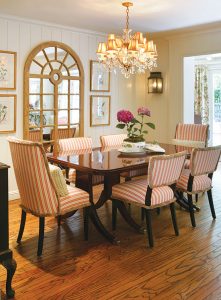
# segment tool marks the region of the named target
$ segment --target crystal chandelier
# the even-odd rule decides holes
[[[130,2],[123,2],[122,4],[126,9],[126,27],[123,31],[122,37],[115,36],[115,34],[108,34],[108,41],[105,43],[103,42],[98,45],[97,53],[99,61],[110,71],[114,70],[115,72],[118,67],[126,78],[130,78],[130,74],[140,73],[144,73],[146,69],[152,70],[152,68],[157,66],[156,60],[157,55],[156,46],[152,41],[148,41],[143,36],[142,32],[136,32],[133,36],[131,33],[132,31],[129,27],[129,7],[134,5]]]

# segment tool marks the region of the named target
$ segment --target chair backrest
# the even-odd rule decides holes
[[[176,128],[175,137],[175,138],[179,140],[194,141],[200,141],[205,143],[205,147],[207,145],[208,135],[208,131],[209,125],[197,124],[186,124],[178,123]]]
[[[41,134],[40,129],[36,129],[38,130],[30,130],[29,133],[29,141],[38,142],[42,141],[41,140]]]
[[[112,135],[105,135],[100,137],[101,146],[104,147],[117,147],[122,146],[120,145],[124,142],[122,141],[127,138],[127,134],[116,134]]]
[[[64,152],[68,151],[83,150],[88,150],[92,149],[92,139],[88,137],[80,137],[78,138],[74,138],[62,139],[58,140],[59,147],[59,151]]]
[[[216,169],[218,164],[221,152],[221,146],[216,146],[214,147],[200,148],[196,148],[192,150],[190,161],[190,165],[191,175],[194,176],[213,173]]]
[[[75,134],[76,130],[75,126],[74,128],[58,128],[58,132],[57,137],[58,139],[62,139],[73,138]],[[51,140],[54,140],[55,138],[55,131],[56,130],[52,129],[51,134]]]
[[[180,176],[184,163],[186,156],[186,152],[184,151],[182,152],[171,155],[160,155],[151,157],[149,162],[148,171],[149,176],[148,177],[149,184],[150,188],[152,188],[162,186],[166,186],[171,185],[177,182]]]
[[[51,177],[46,156],[43,148],[41,144],[28,141],[21,140],[14,138],[8,138],[9,143],[11,152],[15,175],[20,195],[21,201],[21,205],[26,211],[38,216],[55,215],[58,211],[58,196],[55,190],[54,184]]]

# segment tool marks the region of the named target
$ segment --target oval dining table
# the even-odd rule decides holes
[[[118,151],[118,149],[108,148],[94,148],[91,150],[69,151],[65,152],[59,152],[55,151],[47,154],[48,161],[52,163],[61,166],[67,170],[71,168],[76,170],[76,181],[75,183],[76,187],[80,188],[88,192],[90,196],[90,200],[95,209],[95,211],[101,207],[106,201],[110,199],[112,192],[112,187],[120,182],[120,174],[126,172],[142,168],[148,170],[148,163],[151,157],[155,155],[172,154],[178,152],[176,146],[171,144],[166,144],[160,143],[160,145],[165,151],[165,153],[146,151],[139,153],[123,153]],[[134,221],[124,203],[119,201],[118,206],[118,210],[127,223],[137,231],[141,233],[144,231],[142,227]],[[101,222],[96,212],[92,217],[92,221],[101,234],[107,238],[111,243],[118,243],[115,237],[108,231],[106,229]],[[98,175],[103,177],[103,189],[97,202],[94,204],[93,197],[93,176]],[[181,200],[178,198],[178,204],[188,210],[188,203],[185,198]],[[188,156],[193,148],[185,147]]]

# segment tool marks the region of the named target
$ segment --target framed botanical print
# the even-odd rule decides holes
[[[90,99],[90,126],[110,125],[110,101],[111,97],[109,96],[105,96],[101,95],[99,96],[91,96]]]
[[[101,92],[109,92],[110,90],[110,72],[106,70],[105,69],[103,65],[97,61],[92,61],[94,60],[90,61],[90,91],[96,92],[100,91]]]
[[[4,94],[0,94],[0,133],[11,133],[16,131],[16,95]]]
[[[16,88],[16,64],[17,56],[16,52],[6,51],[4,51],[0,50],[0,90],[15,90]]]

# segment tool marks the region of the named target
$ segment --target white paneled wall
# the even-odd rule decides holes
[[[99,34],[82,30],[67,28],[35,22],[31,22],[24,20],[0,16],[0,50],[8,50],[17,52],[17,89],[13,93],[17,95],[17,127],[16,136],[22,138],[23,134],[23,70],[26,59],[31,50],[40,43],[52,40],[62,42],[70,46],[79,56],[82,62],[84,68],[85,78],[84,109],[84,118],[85,122],[84,127],[84,135],[93,137],[94,145],[99,145],[99,139],[100,135],[120,132],[115,128],[116,122],[116,114],[119,109],[125,108],[134,110],[136,99],[133,87],[135,78],[126,80],[119,74],[111,74],[111,93],[92,93],[89,91],[90,87],[89,70],[89,61],[96,58],[96,50],[98,42],[106,39],[106,36]],[[111,95],[111,122],[110,126],[96,127],[90,127],[90,108],[89,103],[90,99],[90,95],[99,95],[97,94]],[[12,166],[8,143],[6,142],[7,134],[0,134],[0,161],[8,164]],[[10,169],[9,184],[10,198],[16,197],[17,187],[13,172],[13,168]],[[12,93],[3,90],[1,93]],[[139,98],[139,103],[143,100]]]

